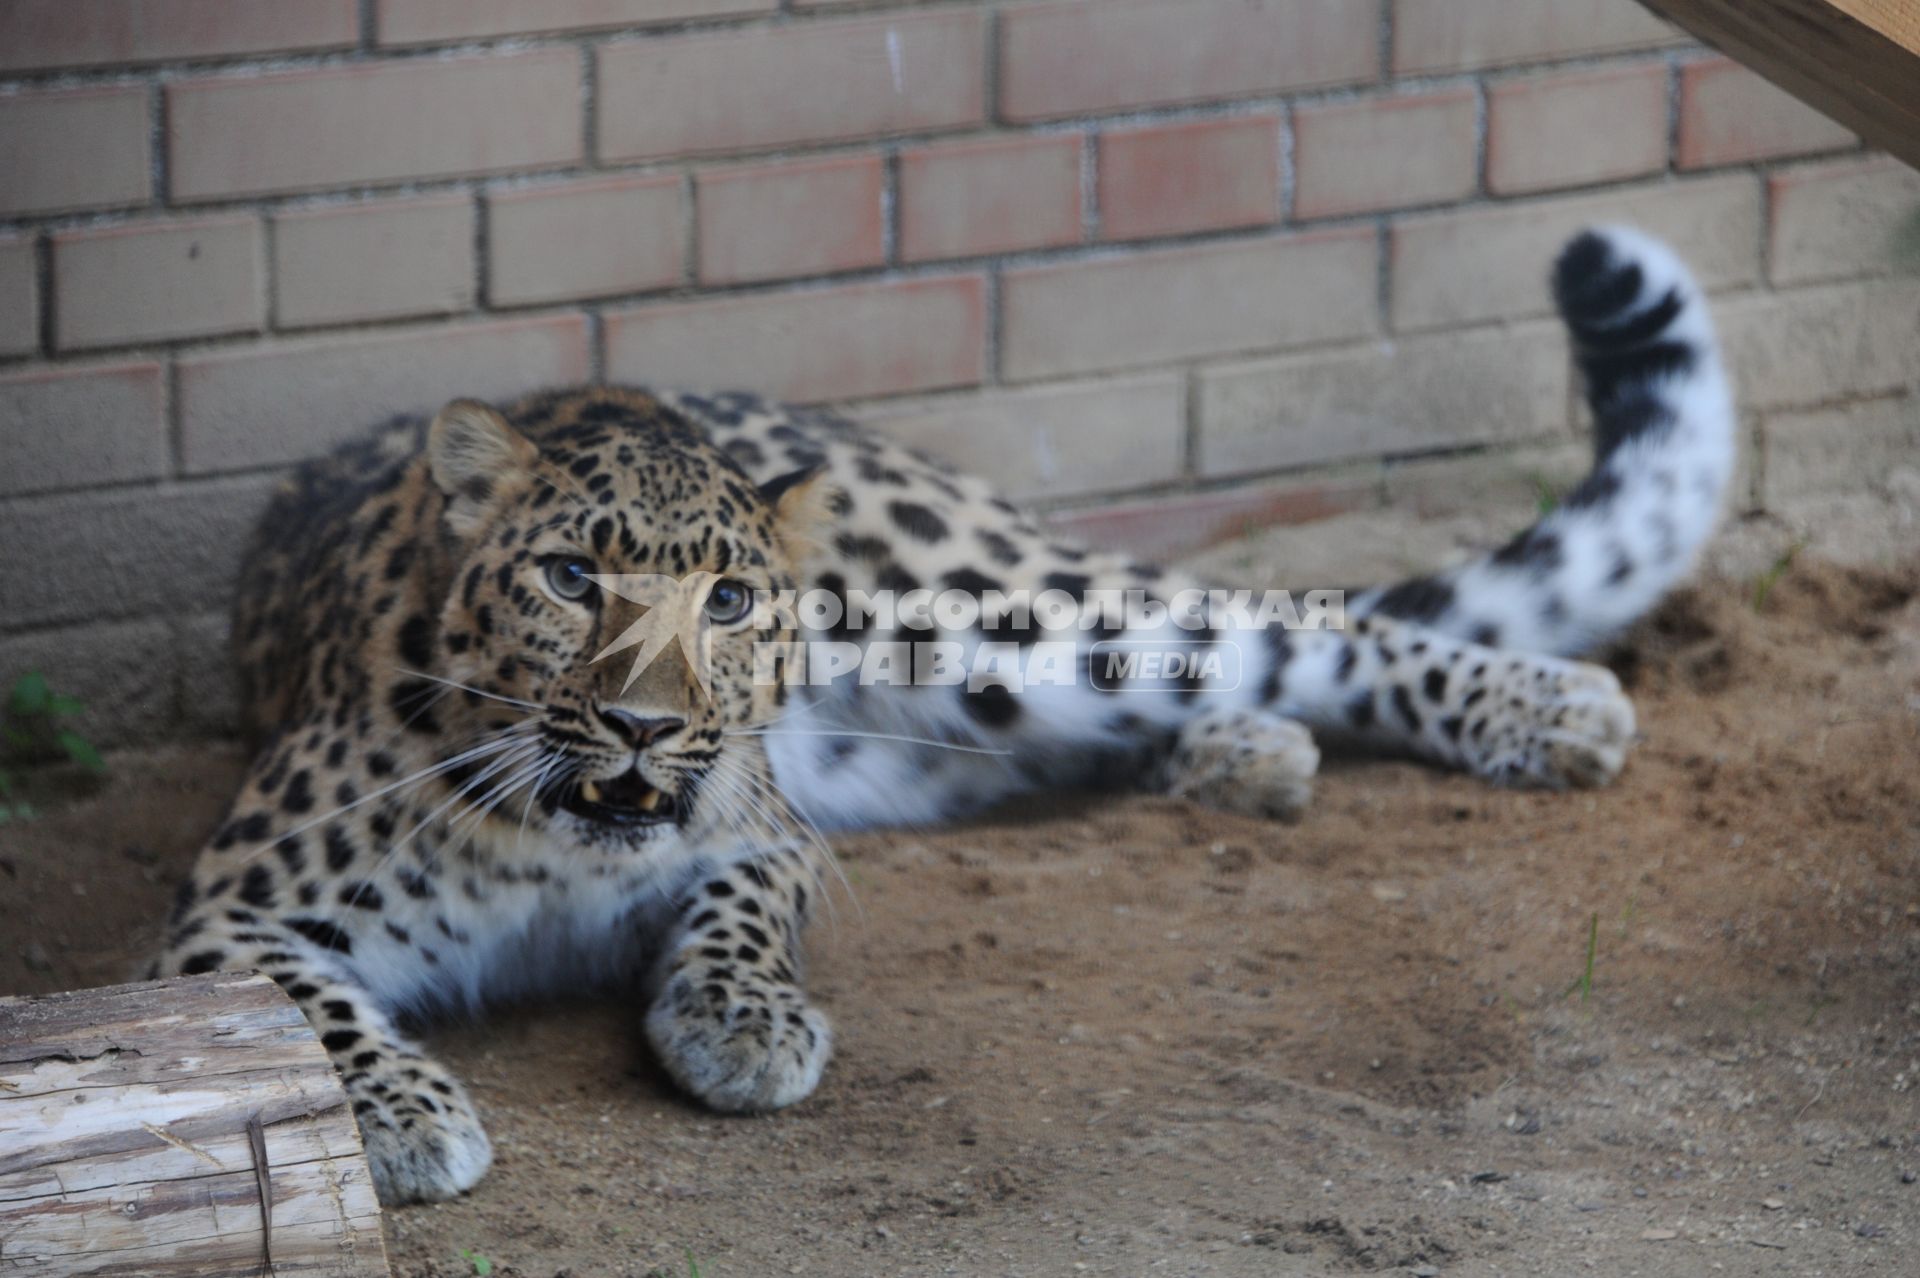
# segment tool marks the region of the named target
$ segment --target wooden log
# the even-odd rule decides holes
[[[1641,0],[1645,6],[1746,65],[1784,89],[1915,167],[1920,167],[1920,0]]]
[[[299,1008],[264,975],[223,973],[37,997],[0,999],[0,1272],[69,1275],[338,1275],[344,1278],[388,1275],[378,1205],[353,1116],[329,1059]]]

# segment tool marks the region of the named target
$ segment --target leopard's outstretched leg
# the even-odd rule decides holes
[[[1500,549],[1454,569],[1351,596],[1342,628],[1237,637],[1262,680],[1257,705],[1324,731],[1456,766],[1496,781],[1557,786],[1604,784],[1618,774],[1634,734],[1633,710],[1609,671],[1567,658],[1585,651],[1645,613],[1685,572],[1715,525],[1734,455],[1734,413],[1704,296],[1680,262],[1665,246],[1633,231],[1613,228],[1581,234],[1564,251],[1554,272],[1554,294],[1574,341],[1595,423],[1595,468],[1556,509]]]
[[[679,925],[662,962],[658,993],[646,1018],[646,1033],[663,1066],[684,1090],[715,1109],[734,1113],[783,1108],[807,1097],[817,1085],[833,1048],[828,1022],[808,1001],[801,984],[800,935],[816,888],[805,853],[781,850],[698,878],[678,902]]]
[[[217,970],[261,970],[296,1000],[334,1062],[358,1123],[379,1198],[386,1205],[450,1199],[477,1183],[492,1162],[492,1148],[471,1100],[460,1081],[400,1032],[374,995],[354,977],[347,961],[352,949],[351,933],[316,914],[284,920],[265,917],[266,910],[229,895],[232,880],[221,877],[194,885],[182,899],[199,902],[180,913],[156,973],[192,974]]]
[[[1635,734],[1634,710],[1611,671],[1589,663],[1485,647],[1412,624],[1377,617],[1357,619],[1342,631],[1303,632],[1290,637],[1291,654],[1275,684],[1275,708],[1315,728],[1385,751],[1413,754],[1505,784],[1532,784],[1555,788],[1603,785],[1618,775]]]

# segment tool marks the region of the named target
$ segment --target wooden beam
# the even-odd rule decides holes
[[[1920,168],[1920,0],[1641,0],[1645,6],[1755,70],[1763,76],[1916,168]]]
[[[241,1278],[318,1273],[347,1278],[378,1278],[387,1274],[378,1206],[352,1114],[333,1065],[299,1008],[264,975],[224,973],[30,998],[0,998],[0,1272]]]

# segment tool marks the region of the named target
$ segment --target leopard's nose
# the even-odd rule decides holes
[[[600,706],[597,711],[601,720],[630,745],[637,749],[645,748],[683,729],[687,722],[685,718],[668,716],[649,716],[617,706]]]

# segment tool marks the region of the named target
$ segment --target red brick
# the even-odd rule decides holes
[[[1391,317],[1396,330],[1428,329],[1552,314],[1553,307],[1547,284],[1552,262],[1571,237],[1588,226],[1620,222],[1638,227],[1671,245],[1703,286],[1714,292],[1758,284],[1761,203],[1757,177],[1737,173],[1701,179],[1466,208],[1401,220],[1392,228]]]
[[[178,653],[176,639],[166,620],[150,618],[128,622],[97,624],[19,634],[0,641],[0,669],[40,671],[54,686],[82,701],[83,707],[70,722],[72,727],[98,746],[115,746],[179,734],[180,722],[174,711]]]
[[[0,354],[18,354],[34,351],[39,345],[38,274],[34,244],[27,237],[0,237]]]
[[[605,316],[608,374],[611,379],[711,388],[745,388],[800,402],[866,397],[976,384],[982,377],[985,345],[985,285],[982,276],[968,275],[651,306]]]
[[[707,284],[725,284],[831,273],[880,265],[884,259],[883,165],[877,155],[861,156],[701,172],[696,179],[700,281]]]
[[[490,38],[507,35],[622,27],[774,11],[778,0],[377,0],[376,37],[381,44],[395,45]]]
[[[1254,556],[1247,548],[1249,531],[1312,523],[1380,505],[1378,476],[1347,466],[1342,472],[1291,476],[1284,480],[1203,492],[1190,492],[1053,512],[1042,521],[1076,543],[1120,550],[1157,564],[1187,558],[1218,548],[1205,567],[1195,569],[1205,577],[1228,578],[1227,563],[1233,575],[1243,572]],[[1304,578],[1290,565],[1295,580],[1321,580],[1309,572]]]
[[[1378,489],[1388,507],[1420,519],[1446,518],[1474,513],[1491,524],[1520,528],[1538,517],[1544,491],[1570,493],[1593,467],[1593,448],[1585,430],[1577,430],[1578,440],[1561,434],[1538,444],[1514,444],[1464,454],[1415,457],[1388,461]],[[1556,422],[1566,420],[1564,410],[1550,414]],[[1417,543],[1407,547],[1417,553]]]
[[[162,221],[55,235],[53,243],[55,345],[61,350],[254,330],[262,326],[264,306],[260,224],[251,214],[186,221]]]
[[[489,302],[498,305],[523,305],[573,298],[615,295],[670,287],[684,280],[686,222],[682,180],[677,174],[652,177],[605,179],[500,193],[489,198]]]
[[[1534,61],[1604,54],[1671,43],[1678,39],[1677,33],[1633,0],[1393,0],[1393,69],[1397,75],[1424,74],[1469,70]]]
[[[1106,133],[1099,138],[1098,193],[1102,238],[1124,239],[1271,223],[1278,216],[1279,162],[1279,119],[1270,115],[1192,122]]]
[[[1719,303],[1715,316],[1726,361],[1745,408],[1815,405],[1843,398],[1895,392],[1913,384],[1916,352],[1920,352],[1920,278],[1898,277],[1755,294]]]
[[[1914,458],[1920,455],[1920,398],[1902,394],[1879,400],[1858,401],[1814,411],[1766,413],[1761,422],[1765,461],[1760,495],[1763,507],[1778,512],[1786,502],[1812,494],[1846,494],[1852,496],[1895,488],[1895,476],[1913,476]],[[1897,545],[1901,533],[1888,528],[1890,542]]]
[[[1833,492],[1855,495],[1894,486],[1886,482],[1904,471],[1912,475],[1912,461],[1920,452],[1920,400],[1908,395],[1892,395],[1886,399],[1870,399],[1802,413],[1767,413],[1760,419],[1766,463],[1761,470],[1761,495],[1764,509],[1779,510],[1794,498]]]
[[[259,76],[228,76],[178,82],[167,86],[173,194],[188,199],[405,181],[409,179],[577,163],[582,157],[580,58],[569,48],[484,57],[431,59]]]
[[[467,195],[459,194],[333,206],[282,213],[274,218],[275,322],[290,327],[459,312],[473,307],[475,287],[473,202]]]
[[[890,403],[863,414],[863,419],[884,434],[988,480],[1014,500],[1053,499],[1136,488],[1178,478],[1184,469],[1185,378],[1177,371],[1013,390],[950,394],[933,399]]]
[[[1082,237],[1080,173],[1083,138],[1075,133],[938,144],[901,153],[899,164],[900,254],[908,261],[1000,253],[1077,243]]]
[[[1668,120],[1667,71],[1664,64],[1653,63],[1600,70],[1541,75],[1495,83],[1489,87],[1488,186],[1496,194],[1513,194],[1622,179],[1666,168]]]
[[[398,413],[430,413],[455,397],[470,397],[498,402],[535,389],[584,381],[589,371],[587,325],[583,316],[563,316],[442,326],[350,337],[271,342],[179,360],[178,395],[184,465],[192,472],[275,465],[314,455],[365,432],[370,425]]]
[[[162,367],[155,362],[70,366],[0,376],[0,437],[7,461],[0,469],[0,494],[17,494],[63,487],[89,486],[154,477],[164,473],[167,463]]]
[[[1680,77],[1679,167],[1688,169],[1835,150],[1856,144],[1856,135],[1736,62],[1717,58],[1683,66]]]
[[[1794,168],[1771,176],[1768,183],[1772,209],[1769,276],[1778,285],[1920,270],[1920,234],[1916,234],[1916,215],[1920,213],[1920,172],[1887,157]]]
[[[1373,79],[1378,70],[1378,9],[1355,0],[1072,0],[1010,7],[1002,16],[1000,107],[1007,119],[1026,120],[1109,111],[1129,107],[1222,99]]]
[[[19,214],[147,203],[151,196],[148,93],[144,86],[23,93],[0,97],[0,197],[0,214]]]
[[[115,616],[158,614],[176,617],[196,610],[221,606],[231,598],[243,551],[256,521],[278,479],[274,475],[254,475],[209,481],[74,491],[0,504],[0,542],[9,552],[0,558],[0,598],[10,602],[4,625],[48,626]]]
[[[1560,326],[1550,323],[1496,330],[1448,334],[1206,369],[1197,378],[1198,469],[1208,476],[1309,465],[1395,453],[1413,453],[1488,441],[1532,438],[1566,431],[1570,373]]]
[[[1139,253],[1120,258],[1007,271],[1002,281],[1002,372],[1011,382],[1292,346],[1370,334],[1376,326],[1377,248],[1373,230],[1365,229]]]
[[[350,47],[358,42],[359,24],[356,0],[301,0],[297,3],[262,3],[258,0],[7,0],[0,12],[0,71],[117,65],[271,52]]]
[[[741,151],[950,128],[979,123],[984,119],[985,12],[948,10],[878,19],[819,22],[607,44],[598,49],[600,159],[616,160]]]
[[[178,686],[183,690],[177,711],[171,713],[161,727],[166,736],[175,738],[199,736],[236,737],[243,729],[243,714],[239,704],[239,690],[231,668],[231,608],[184,619],[175,610],[172,631],[178,644]]]
[[[1385,98],[1299,109],[1295,116],[1295,215],[1303,219],[1451,201],[1471,195],[1477,187],[1477,101],[1470,88],[1434,94]]]

